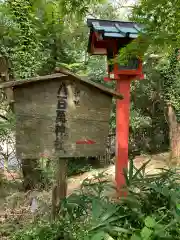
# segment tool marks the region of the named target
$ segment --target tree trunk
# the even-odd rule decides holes
[[[22,162],[22,170],[24,181],[24,187],[25,191],[26,191],[41,187],[41,168],[40,170],[39,165],[37,159],[23,159]]]
[[[174,109],[173,109],[172,105],[168,104],[168,115],[169,127],[169,131],[170,149],[170,165],[172,166],[180,164],[180,123],[177,122],[177,120]]]

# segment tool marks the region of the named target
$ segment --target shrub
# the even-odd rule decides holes
[[[93,179],[84,181],[80,191],[72,194],[61,204],[60,213],[59,217],[53,222],[44,222],[40,221],[36,222],[31,226],[18,232],[13,237],[14,240],[23,240],[27,239],[36,240],[46,239],[51,240],[59,239],[74,240],[101,240],[105,239],[112,240],[161,240],[165,239],[180,240],[180,199],[179,176],[176,170],[164,170],[160,175],[145,176],[144,171],[146,163],[139,169],[135,169],[131,161],[130,167],[128,172],[124,172],[127,185],[125,190],[128,194],[127,197],[122,197],[114,201],[111,197],[107,197],[105,193],[108,189],[112,187],[109,182],[105,179],[103,175],[98,176]]]
[[[70,176],[84,173],[89,171],[93,168],[92,167],[88,162],[86,158],[73,158],[68,160],[68,176]]]

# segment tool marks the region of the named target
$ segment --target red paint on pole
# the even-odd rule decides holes
[[[117,91],[121,93],[123,95],[123,99],[121,100],[117,100],[116,105],[116,172],[116,176],[115,176],[118,189],[125,185],[125,180],[124,176],[123,171],[124,168],[128,168],[128,151],[129,131],[129,122],[130,102],[130,85],[132,77],[128,76],[123,76],[123,79],[121,79],[117,80]]]

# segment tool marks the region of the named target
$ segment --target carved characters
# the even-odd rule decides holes
[[[64,136],[67,136],[66,127],[66,121],[67,123],[66,117],[67,99],[67,89],[66,84],[62,82],[58,91],[57,95],[58,103],[57,101],[56,117],[55,132],[56,136],[55,145],[55,150],[62,150],[65,152],[64,148],[63,147],[63,142]]]
[[[67,108],[68,106],[71,110],[73,109],[72,106],[74,103],[74,107],[78,105],[79,105],[80,97],[80,89],[79,91],[77,87],[72,88],[72,86],[68,84],[67,86],[64,82],[62,82],[58,90],[57,97],[58,102],[57,103],[56,115],[55,132],[56,137],[55,144],[55,148],[56,152],[58,150],[65,152],[64,153],[66,152],[63,145],[64,141],[64,137],[68,135],[66,121],[67,123],[66,114]],[[73,88],[74,90],[74,91],[72,90]]]

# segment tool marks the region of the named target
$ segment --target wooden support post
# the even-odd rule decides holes
[[[57,171],[57,194],[59,201],[63,200],[66,197],[67,193],[67,158],[58,158]]]
[[[52,193],[52,216],[54,220],[59,210],[60,206],[62,200],[66,198],[67,194],[67,158],[61,158],[57,157],[56,160],[56,184],[53,188]]]

